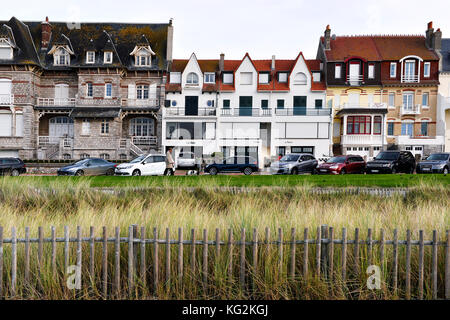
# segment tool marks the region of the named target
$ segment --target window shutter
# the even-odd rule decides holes
[[[136,88],[135,84],[129,84],[128,87],[128,99],[135,99],[136,97]]]

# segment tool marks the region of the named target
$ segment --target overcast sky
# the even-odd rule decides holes
[[[407,1],[393,0],[355,0],[337,1],[323,0],[319,1],[303,0],[229,0],[225,1],[207,0],[135,0],[129,1],[105,0],[53,1],[38,0],[34,1],[9,1],[1,7],[0,19],[7,20],[13,16],[25,21],[34,20],[42,20],[49,16],[50,21],[113,22],[142,22],[147,23],[168,22],[170,18],[174,18],[174,58],[187,58],[194,51],[198,58],[218,58],[222,51],[228,59],[240,59],[247,51],[253,59],[270,59],[274,53],[278,58],[295,58],[300,50],[308,58],[315,58],[318,42],[327,24],[331,26],[332,34],[342,35],[359,34],[424,34],[427,22],[433,21],[435,29],[441,28],[444,37],[450,37],[450,0],[411,0]]]

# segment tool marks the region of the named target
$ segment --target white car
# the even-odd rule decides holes
[[[134,159],[128,163],[124,163],[116,166],[115,174],[118,175],[132,176],[151,175],[174,175],[174,169],[166,169],[166,156],[162,154],[149,154],[147,155],[142,155]]]
[[[176,168],[188,168],[190,169],[196,167],[196,160],[195,156],[193,152],[181,152],[176,159]]]

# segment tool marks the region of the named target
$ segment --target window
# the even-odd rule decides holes
[[[89,64],[93,64],[95,61],[95,52],[93,51],[87,51],[86,56],[86,63]]]
[[[233,73],[223,73],[223,83],[226,84],[233,84]]]
[[[341,64],[336,64],[335,67],[335,79],[339,79],[341,78],[342,66]]]
[[[103,154],[100,154],[100,158],[104,160],[109,160],[110,159],[110,155],[105,153],[101,153]]]
[[[322,109],[323,105],[323,100],[321,99],[316,99],[315,102],[315,108],[318,109]]]
[[[430,77],[430,62],[425,62],[424,65],[424,77]]]
[[[181,72],[170,72],[170,83],[178,84],[181,83]]]
[[[421,124],[421,135],[424,136],[428,136],[428,122],[423,121]]]
[[[107,98],[111,98],[112,96],[112,84],[110,83],[106,83],[105,86],[105,97]]]
[[[149,99],[149,85],[139,85],[135,88],[137,88],[137,99],[143,100],[148,99]]]
[[[391,78],[395,78],[396,76],[397,63],[393,62],[391,62],[390,67],[390,76]]]
[[[259,83],[264,84],[270,83],[269,82],[269,73],[259,73]]]
[[[388,106],[391,107],[395,107],[395,94],[394,92],[390,92],[388,96]]]
[[[241,85],[250,85],[252,84],[252,80],[253,74],[252,72],[241,72],[240,75]]]
[[[90,158],[90,155],[86,153],[82,153],[80,156],[81,159],[85,159]]]
[[[369,64],[368,69],[368,78],[370,79],[374,79],[375,77],[375,65],[373,64]]]
[[[199,83],[199,78],[197,74],[192,72],[187,75],[187,81],[186,79],[187,84],[191,84],[195,85]]]
[[[93,84],[90,82],[89,82],[85,85],[87,86],[86,89],[87,87],[86,96],[89,97],[93,97]]]
[[[72,158],[70,154],[63,154],[63,159],[66,160],[70,160]]]
[[[414,100],[414,92],[406,92],[404,93],[403,94],[403,106],[404,110],[413,110]]]
[[[394,134],[394,124],[395,126],[394,122],[388,122],[387,125],[387,135],[389,136],[393,136]]]
[[[285,72],[281,72],[279,73],[278,74],[278,82],[282,83],[286,83],[287,81],[288,75],[289,74]]]
[[[150,66],[151,64],[151,56],[148,52],[147,54],[147,50],[140,50],[136,56],[135,57],[135,65],[138,66]]]
[[[313,82],[320,82],[321,80],[321,76],[320,72],[313,72]]]
[[[403,135],[412,136],[414,133],[414,123],[412,122],[402,122],[401,127],[401,135]]]
[[[113,55],[111,51],[105,51],[104,54],[104,62],[105,64],[109,64],[112,63],[113,57]]]
[[[347,134],[370,134],[371,132],[371,117],[369,116],[348,116],[347,121]]]
[[[62,66],[71,64],[70,63],[70,56],[67,51],[63,48],[58,48],[54,55],[54,64],[57,65],[62,65]]]
[[[267,109],[268,107],[268,100],[261,100],[261,108],[263,109]]]
[[[296,74],[294,80],[294,84],[302,85],[306,85],[307,83],[307,78],[305,74],[301,72],[300,72]]]
[[[119,156],[120,160],[126,160],[127,159],[127,155],[125,154],[120,154]]]
[[[381,133],[382,124],[382,120],[381,116],[374,116],[374,121],[373,134],[376,135],[380,135]]]
[[[13,50],[8,39],[4,38],[1,38],[0,41],[0,60],[9,60],[13,58]]]
[[[129,132],[131,136],[153,136],[154,134],[154,120],[150,118],[145,118],[141,117],[143,118],[135,118],[131,119],[130,124],[130,132]]]
[[[225,99],[224,101],[223,99],[223,108],[228,109],[230,108],[230,101],[229,99]]]
[[[404,66],[404,75],[405,81],[413,81],[415,77],[415,61],[413,60],[406,60]]]
[[[205,73],[204,78],[204,82],[207,83],[215,83],[215,73]]]
[[[278,99],[277,102],[277,108],[283,109],[284,108],[285,100],[283,99]]]
[[[82,122],[82,126],[81,135],[89,135],[90,133],[90,120],[88,119],[83,119]]]
[[[422,106],[428,107],[429,105],[429,94],[430,93],[426,92],[422,94]]]
[[[108,119],[104,119],[103,121],[102,119],[101,126],[101,134],[109,134],[109,121]]]

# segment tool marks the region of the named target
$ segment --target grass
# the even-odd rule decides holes
[[[29,176],[21,177],[19,181],[25,184],[37,186],[49,186],[55,183],[74,185],[79,183],[93,187],[177,187],[181,186],[188,187],[208,187],[221,186],[254,187],[270,186],[291,187],[303,186],[316,187],[347,187],[351,186],[358,187],[414,187],[424,185],[435,186],[437,185],[450,187],[450,175],[446,176],[437,174],[425,175],[387,175],[381,174],[379,175],[347,175],[343,176],[325,175],[305,175],[289,176],[255,175],[247,176],[243,175],[193,176],[155,177],[112,177],[108,176],[88,177]],[[0,187],[3,181],[0,178]]]
[[[348,239],[353,239],[354,228],[360,228],[360,239],[366,239],[368,228],[372,228],[375,240],[379,238],[380,228],[385,230],[387,239],[391,240],[394,228],[398,229],[400,240],[405,239],[406,230],[412,230],[412,239],[418,239],[418,230],[424,230],[426,240],[430,240],[432,231],[436,229],[442,242],[450,223],[450,190],[447,177],[435,176],[380,175],[376,176],[312,176],[276,177],[268,176],[143,177],[135,178],[113,177],[78,178],[68,177],[7,177],[0,179],[0,224],[4,229],[4,238],[10,237],[11,226],[17,228],[18,236],[24,238],[24,227],[30,227],[32,238],[36,238],[38,226],[43,226],[46,238],[50,236],[50,227],[55,226],[57,237],[63,237],[63,226],[69,226],[71,237],[75,236],[76,226],[81,226],[84,238],[88,236],[90,226],[95,226],[96,237],[100,236],[101,226],[106,226],[109,237],[113,237],[115,227],[120,227],[121,237],[126,237],[129,225],[136,224],[147,229],[147,238],[153,237],[152,228],[158,228],[160,240],[165,237],[165,229],[169,228],[171,239],[177,239],[179,226],[184,229],[184,239],[190,239],[191,228],[197,229],[197,239],[201,239],[203,229],[208,229],[210,241],[214,239],[214,229],[219,228],[222,240],[226,240],[226,231],[231,228],[234,239],[240,239],[241,228],[248,230],[246,241],[250,241],[255,228],[259,239],[264,239],[266,226],[270,231],[270,239],[276,240],[279,227],[283,232],[285,239],[290,239],[291,228],[297,228],[297,239],[303,238],[303,228],[310,228],[310,238],[314,238],[316,228],[324,223],[335,228],[335,238],[340,238],[342,227],[348,228]],[[197,245],[195,273],[190,272],[192,261],[190,248],[187,244],[184,251],[185,276],[181,281],[177,279],[177,245],[173,246],[171,252],[171,283],[165,284],[165,245],[159,245],[160,281],[155,295],[153,285],[154,245],[147,245],[147,280],[145,285],[138,277],[135,291],[130,296],[127,290],[127,245],[123,243],[121,254],[121,278],[122,292],[114,298],[200,299],[395,299],[404,297],[404,248],[399,249],[399,290],[395,292],[391,289],[392,246],[386,246],[383,279],[385,286],[383,290],[372,292],[365,288],[366,274],[354,272],[353,247],[348,245],[348,281],[340,280],[341,247],[335,247],[335,277],[332,283],[316,277],[314,265],[315,245],[310,245],[310,274],[307,279],[301,278],[303,247],[297,246],[297,277],[291,280],[287,277],[290,247],[285,245],[283,258],[280,265],[277,245],[268,250],[262,246],[258,250],[258,269],[253,271],[251,246],[246,252],[247,284],[254,283],[253,287],[241,288],[239,284],[239,247],[235,246],[233,253],[233,279],[227,278],[228,252],[224,246],[217,257],[213,246],[209,247],[208,285],[202,285],[202,245]],[[23,242],[18,247],[18,298],[33,299],[97,299],[101,297],[101,244],[96,244],[95,279],[86,274],[90,251],[87,242],[83,248],[83,290],[75,294],[64,286],[67,276],[63,271],[63,244],[58,244],[56,257],[58,268],[56,275],[51,272],[50,263],[51,245],[46,243],[44,249],[44,267],[40,276],[37,270],[37,245],[33,244],[31,250],[31,281],[27,286],[23,278]],[[384,186],[414,186],[406,196],[379,197],[360,194],[340,194],[318,195],[309,193],[312,186],[324,186],[323,180],[327,182],[326,186],[342,186],[343,178],[351,186],[367,178],[383,182]],[[296,187],[283,189],[262,189],[247,193],[235,194],[231,192],[212,190],[212,186],[267,186],[277,184]],[[425,298],[431,298],[431,247],[425,249]],[[5,292],[10,293],[10,244],[4,244],[4,274]],[[412,277],[413,297],[417,297],[417,246],[412,251]],[[442,296],[444,263],[443,248],[439,248],[438,265],[439,296]],[[111,285],[114,273],[113,243],[108,247],[109,261],[109,291],[113,289]],[[160,186],[164,187],[196,186],[192,189],[152,189],[130,190],[130,186]],[[103,192],[91,187],[114,187],[118,193]],[[361,253],[363,271],[367,263],[367,252],[363,247]],[[374,249],[373,258],[375,264],[380,264],[378,252]],[[71,247],[71,264],[75,261],[75,243]]]

